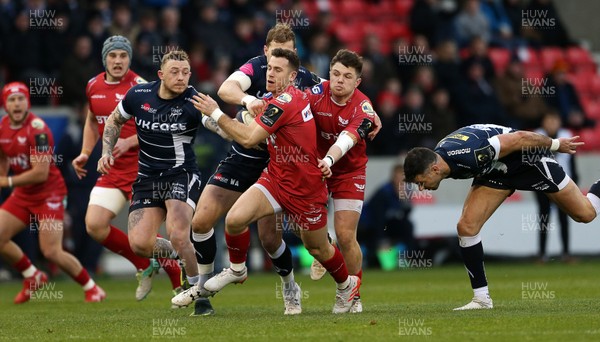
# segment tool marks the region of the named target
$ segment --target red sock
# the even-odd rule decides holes
[[[172,284],[173,290],[181,286],[181,269],[176,259],[167,259],[161,258],[157,260],[163,269],[164,269],[168,276]]]
[[[248,249],[250,244],[250,232],[248,228],[244,232],[238,235],[230,235],[225,231],[225,238],[227,246],[229,253],[229,259],[231,263],[242,263],[246,262]]]
[[[338,248],[335,246],[333,246],[335,250],[334,255],[328,260],[321,263],[331,275],[334,279],[336,283],[343,283],[348,277],[348,273],[347,268],[342,255]]]
[[[22,258],[12,266],[19,271],[21,273],[24,271],[32,265],[30,260],[24,253],[22,257]]]
[[[124,257],[130,261],[137,269],[144,269],[148,268],[150,264],[150,259],[138,256],[133,252],[129,244],[128,238],[126,234],[117,228],[111,225],[109,234],[106,238],[102,243],[105,247],[113,252],[118,254]]]
[[[176,259],[159,258],[158,261],[161,266],[167,274],[172,284],[172,288],[175,289],[181,286],[181,269]],[[161,234],[157,234],[157,238],[158,237],[162,238]]]
[[[74,279],[74,280],[82,286],[86,285],[91,278],[85,268],[82,268],[81,272],[76,276],[72,278]]]

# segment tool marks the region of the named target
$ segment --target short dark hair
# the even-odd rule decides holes
[[[333,58],[330,63],[330,69],[335,63],[339,62],[346,67],[355,69],[359,78],[362,73],[362,69],[363,61],[361,56],[354,52],[346,49],[340,49]]]
[[[294,44],[295,49],[295,35],[293,31],[289,25],[285,23],[278,23],[268,31],[266,39],[266,46],[269,46],[272,41],[274,41],[277,43],[285,43],[291,40]]]
[[[415,183],[415,177],[419,175],[424,174],[431,165],[436,162],[437,158],[437,154],[429,148],[417,147],[410,150],[405,158],[404,165],[405,181],[411,183]]]
[[[287,59],[293,71],[298,71],[300,64],[299,58],[295,51],[280,48],[276,48],[271,51],[271,57],[279,57]]]

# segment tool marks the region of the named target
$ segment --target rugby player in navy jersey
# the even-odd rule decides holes
[[[447,136],[439,142],[434,150],[419,147],[410,150],[406,158],[404,168],[406,181],[418,184],[420,189],[436,190],[443,179],[447,178],[464,179],[473,178],[473,182],[465,201],[462,213],[457,226],[461,251],[474,293],[472,301],[453,310],[488,309],[493,308],[493,302],[489,294],[483,259],[483,248],[479,233],[483,225],[491,216],[506,198],[516,190],[537,191],[545,193],[562,210],[577,222],[589,223],[600,213],[600,185],[598,181],[592,185],[587,195],[583,195],[577,186],[563,170],[554,158],[552,152],[557,152],[573,154],[583,142],[577,142],[578,137],[553,139],[533,132],[519,131],[504,126],[480,124],[461,128]]]
[[[216,252],[216,243],[213,226],[226,214],[243,192],[256,182],[269,162],[269,152],[264,148],[245,148],[237,142],[233,142],[227,157],[221,161],[201,195],[197,210],[192,222],[192,237],[195,248],[198,252],[196,255],[200,272],[200,286],[214,274],[214,263]],[[246,122],[254,121],[253,115],[262,113],[265,107],[262,97],[267,93],[266,86],[267,63],[274,48],[281,48],[295,51],[295,36],[289,25],[278,24],[267,33],[264,55],[252,58],[231,75],[220,87],[218,94],[225,102],[244,105],[252,115],[246,115]],[[263,218],[258,223],[258,233],[263,247],[269,255],[276,270],[283,282],[282,290],[286,315],[300,314],[301,310],[301,290],[294,280],[292,257],[291,251],[282,239],[282,231],[273,232],[276,222],[275,216]],[[303,89],[320,83],[322,79],[300,66],[294,84],[297,88]],[[207,315],[215,313],[206,297],[196,300],[194,315]],[[242,114],[238,113],[237,120],[243,122]]]
[[[134,118],[140,148],[138,176],[132,187],[133,194],[129,211],[128,231],[131,248],[137,255],[155,258],[182,258],[189,284],[195,284],[198,280],[198,269],[196,265],[194,248],[189,239],[191,221],[200,193],[200,177],[192,147],[198,127],[202,123],[209,128],[212,123],[202,118],[202,114],[190,102],[193,95],[198,94],[188,83],[191,74],[188,55],[182,51],[177,50],[164,54],[158,74],[160,80],[132,87],[107,120],[103,135],[103,147],[102,156],[98,162],[98,171],[103,174],[108,174],[115,161],[113,151],[121,130],[128,119]],[[167,231],[170,241],[156,236],[163,221],[166,221]]]

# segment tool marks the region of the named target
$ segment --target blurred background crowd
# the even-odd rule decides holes
[[[383,122],[383,129],[375,140],[368,144],[368,156],[396,156],[415,146],[435,146],[436,142],[458,127],[474,123],[495,123],[521,129],[536,129],[546,115],[559,115],[562,126],[582,134],[587,149],[600,149],[600,134],[594,120],[600,117],[600,82],[591,53],[572,38],[552,0],[185,0],[0,0],[0,85],[17,79],[31,85],[32,80],[50,80],[51,86],[60,89],[60,96],[32,96],[33,106],[68,106],[78,115],[62,143],[65,159],[63,171],[71,190],[68,197],[79,199],[80,208],[70,208],[73,217],[85,210],[84,188],[93,186],[95,179],[89,178],[86,184],[70,179],[69,154],[77,155],[82,119],[87,112],[85,88],[88,80],[103,70],[101,59],[102,44],[107,37],[118,34],[127,37],[133,44],[132,69],[147,80],[155,80],[161,55],[175,48],[185,49],[191,57],[192,83],[198,90],[213,95],[228,75],[250,58],[262,54],[267,31],[278,22],[288,22],[296,34],[296,43],[303,65],[323,78],[328,78],[329,61],[338,49],[345,47],[358,52],[364,57],[361,90],[370,98]],[[389,182],[373,198],[375,213],[366,209],[364,221],[381,227],[381,235],[389,222],[372,222],[383,219],[409,226],[410,204],[398,198],[399,169],[394,169]],[[221,138],[200,137],[197,148],[199,163],[207,177],[228,147]],[[411,246],[413,242],[409,233],[389,238]],[[227,113],[235,113],[236,108],[224,106]]]

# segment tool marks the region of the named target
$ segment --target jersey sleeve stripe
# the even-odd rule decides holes
[[[123,101],[120,101],[117,107],[122,116],[126,119],[130,119],[132,116],[132,115],[126,112],[123,107],[122,102]]]

